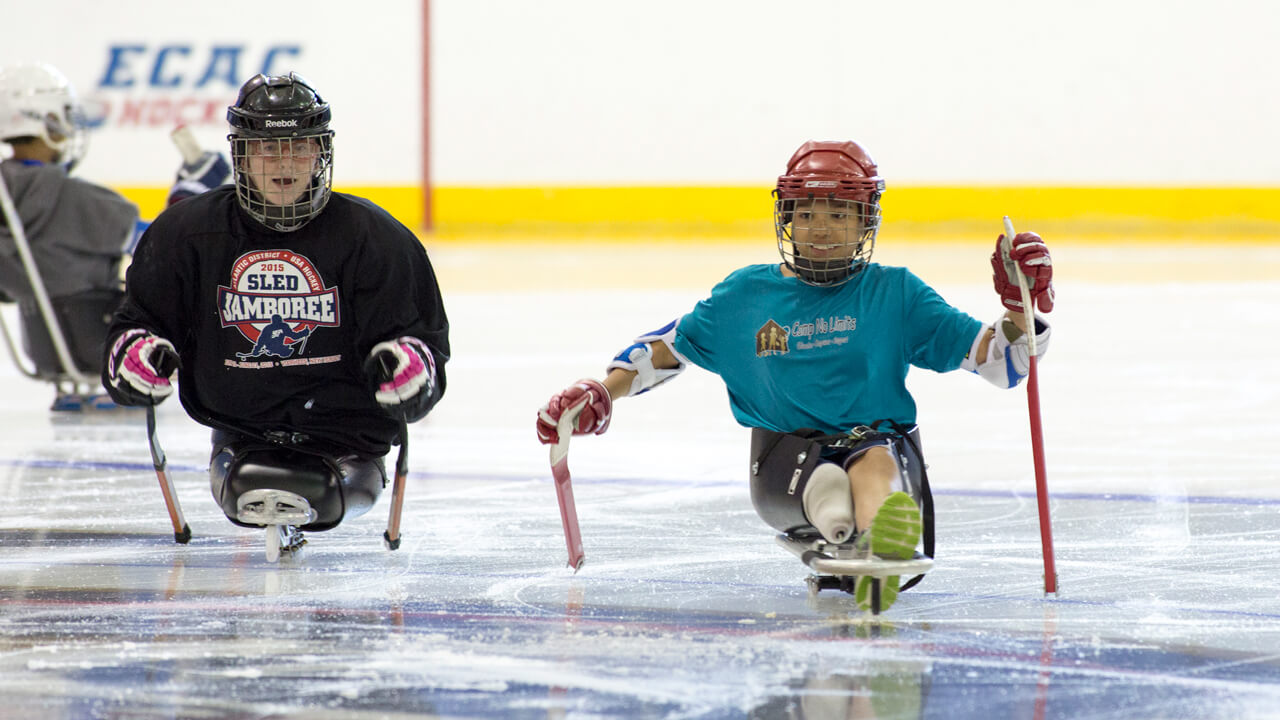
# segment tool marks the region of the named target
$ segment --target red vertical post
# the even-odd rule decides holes
[[[423,232],[431,232],[434,227],[432,192],[432,181],[430,169],[431,151],[431,126],[430,81],[431,65],[430,0],[421,0],[421,51],[422,55],[421,70],[422,75],[421,124],[421,143],[422,147],[421,158],[421,180],[423,209],[422,228]]]

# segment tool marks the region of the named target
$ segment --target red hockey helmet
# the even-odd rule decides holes
[[[879,201],[885,186],[874,161],[862,147],[851,141],[809,141],[802,145],[788,161],[786,173],[778,178],[775,190],[775,223],[779,250],[786,265],[808,284],[826,286],[842,284],[858,273],[869,262],[880,221]]]

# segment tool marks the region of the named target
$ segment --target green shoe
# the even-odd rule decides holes
[[[905,560],[913,557],[922,532],[922,525],[919,508],[911,497],[903,492],[895,492],[888,496],[874,517],[869,528],[858,538],[858,545],[864,549],[869,549],[871,554],[886,559],[898,559]]]
[[[880,578],[880,595],[878,608],[874,607],[872,588],[873,581],[877,579],[869,576],[859,576],[856,581],[854,598],[860,610],[878,613],[888,609],[897,600],[899,584],[899,576],[891,576]]]
[[[886,499],[874,517],[869,528],[859,536],[857,544],[860,549],[880,558],[894,560],[905,560],[913,557],[922,531],[922,524],[918,506],[908,494],[896,491]],[[886,610],[897,600],[900,576],[889,576],[881,579],[879,605],[876,609],[872,594],[873,577],[859,576],[855,586],[855,601],[860,609],[879,612]]]

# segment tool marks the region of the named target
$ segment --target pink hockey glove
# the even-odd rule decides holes
[[[1039,235],[1033,232],[1020,232],[1013,238],[1012,249],[1007,257],[1003,253],[1004,234],[1000,235],[997,241],[996,249],[991,258],[994,287],[1006,308],[1018,312],[1023,312],[1021,294],[1014,263],[1026,277],[1033,303],[1040,312],[1049,313],[1054,307],[1054,291],[1051,283],[1053,272],[1051,258],[1047,247]]]
[[[544,444],[555,444],[559,442],[558,425],[563,414],[573,408],[580,405],[584,406],[574,425],[573,435],[602,434],[607,430],[611,418],[612,400],[608,392],[597,380],[583,379],[566,389],[554,395],[538,412],[536,429],[539,441]]]
[[[166,340],[138,327],[120,335],[113,344],[106,375],[110,383],[130,405],[156,405],[174,392],[170,376],[180,366],[179,358],[172,344]]]
[[[371,369],[379,383],[375,392],[375,398],[385,409],[393,411],[416,397],[431,395],[436,385],[435,360],[426,344],[416,338],[406,336],[393,341],[380,342],[372,348],[366,366]]]

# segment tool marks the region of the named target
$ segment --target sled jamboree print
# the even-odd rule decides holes
[[[341,361],[341,355],[303,358],[309,337],[317,328],[340,326],[339,299],[336,287],[327,287],[312,262],[306,257],[287,250],[267,250],[248,253],[239,257],[233,265],[229,284],[218,287],[218,306],[222,327],[236,329],[250,345],[248,351],[235,353],[235,358],[224,358],[225,366],[241,368],[261,368],[305,364],[321,364]]]

